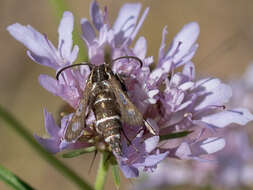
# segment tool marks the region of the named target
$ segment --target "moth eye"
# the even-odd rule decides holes
[[[120,94],[120,98],[123,103],[123,104],[127,104],[127,102],[123,95],[120,93],[119,96]]]
[[[72,125],[72,130],[73,132],[77,131],[80,127],[80,122],[76,121],[78,122],[74,122]]]

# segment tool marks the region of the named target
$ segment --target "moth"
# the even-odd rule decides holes
[[[80,65],[88,65],[91,71],[86,83],[82,98],[67,127],[65,134],[65,140],[68,142],[75,142],[78,138],[82,136],[83,132],[87,126],[85,120],[87,113],[85,112],[92,110],[95,116],[95,128],[98,134],[102,136],[109,147],[115,155],[122,155],[121,144],[121,134],[124,134],[128,141],[129,141],[124,132],[122,126],[124,123],[132,126],[145,126],[151,133],[155,135],[155,131],[147,121],[145,121],[142,115],[128,97],[126,88],[123,81],[118,74],[113,73],[111,64],[120,59],[126,58],[131,59],[129,58],[135,59],[140,63],[140,67],[142,66],[142,62],[139,58],[132,56],[125,56],[109,61],[106,57],[104,63],[98,66],[87,63],[82,63],[68,66],[63,68],[57,73],[56,78],[58,79],[61,72],[68,68]]]

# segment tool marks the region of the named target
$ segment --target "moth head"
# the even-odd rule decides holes
[[[93,71],[92,76],[92,82],[99,82],[104,81],[109,79],[111,74],[111,68],[106,64],[102,64],[94,67],[92,73]]]

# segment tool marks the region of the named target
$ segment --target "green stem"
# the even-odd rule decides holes
[[[19,134],[36,152],[62,174],[70,180],[77,186],[81,189],[88,190],[92,190],[93,188],[85,181],[72,170],[45,150],[36,142],[34,138],[26,128],[21,124],[19,122],[16,118],[8,112],[0,105],[0,119],[1,119],[6,122],[9,126],[11,128]]]
[[[109,154],[106,152],[104,152],[101,157],[98,170],[97,173],[97,175],[95,183],[95,190],[103,190],[109,168],[110,164],[108,158]]]
[[[78,25],[76,24],[74,25],[73,36],[73,42],[79,46],[79,52],[78,56],[77,63],[85,61],[88,61],[87,50],[84,45],[84,43],[76,26]],[[64,12],[65,11],[69,10],[69,9],[66,3],[65,4],[65,0],[49,0],[50,5],[51,4],[55,11],[58,19],[59,20],[61,19]]]
[[[0,164],[0,179],[3,181],[15,190],[36,190],[33,188],[27,183],[18,177],[10,171],[2,166]]]

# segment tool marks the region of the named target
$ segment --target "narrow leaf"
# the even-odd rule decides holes
[[[112,172],[114,180],[114,182],[116,186],[117,189],[119,189],[120,185],[120,174],[119,170],[118,165],[113,165],[112,168]]]
[[[194,131],[181,131],[183,132],[172,133],[165,135],[161,135],[160,137],[160,141],[165,140],[177,138],[181,138],[186,136],[192,133]]]
[[[33,188],[21,179],[11,172],[5,168],[1,166],[0,167],[0,180],[4,181],[4,182],[12,187],[12,189],[17,190],[34,190],[34,188]]]
[[[65,158],[71,158],[79,156],[86,153],[94,152],[96,149],[96,147],[92,146],[93,147],[89,147],[84,149],[80,149],[72,151],[62,154],[62,157]]]

